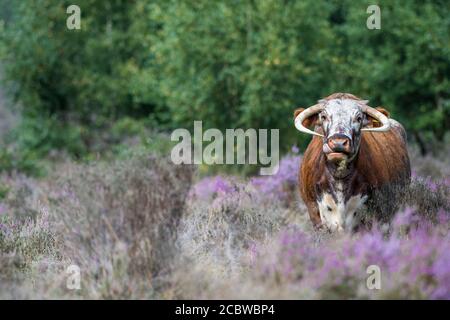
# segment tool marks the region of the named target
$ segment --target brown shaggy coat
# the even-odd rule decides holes
[[[353,161],[351,173],[343,179],[345,190],[345,195],[347,199],[356,194],[367,194],[388,184],[404,184],[408,182],[411,174],[409,158],[406,145],[406,134],[403,128],[398,122],[394,122],[389,132],[362,132],[359,152]],[[333,178],[325,171],[325,156],[322,151],[323,142],[320,137],[314,136],[304,154],[299,174],[299,187],[301,196],[308,208],[310,217],[314,225],[319,225],[321,221],[317,204],[322,192],[331,188]],[[361,100],[353,95],[338,93],[324,99],[347,98]],[[385,110],[380,108],[382,112],[388,114]]]

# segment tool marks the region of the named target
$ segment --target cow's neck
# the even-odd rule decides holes
[[[345,161],[336,162],[332,162],[326,161],[325,165],[327,173],[328,173],[333,180],[345,180],[349,178],[354,172],[355,168],[355,166],[353,161],[349,162]]]
[[[355,213],[364,203],[367,198],[366,193],[363,189],[364,184],[359,183],[359,178],[355,167],[355,163],[351,162],[346,164],[335,164],[326,162],[324,172],[319,184],[319,189],[321,193],[318,201],[318,205],[322,222],[328,221],[328,224],[338,223],[340,225],[352,225]]]
[[[316,189],[318,194],[325,193],[329,193],[337,202],[337,191],[341,192],[345,200],[355,192],[353,187],[355,184],[355,179],[359,179],[356,173],[356,167],[354,162],[343,164],[339,164],[326,161],[326,157],[323,153],[319,161],[323,164],[319,166],[324,169],[322,169],[321,175]]]

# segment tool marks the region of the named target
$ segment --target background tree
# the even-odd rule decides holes
[[[294,144],[306,145],[309,138],[299,135],[293,127],[292,112],[297,106],[309,106],[320,98],[337,91],[350,92],[371,100],[371,105],[382,105],[389,109],[394,117],[403,123],[425,153],[443,141],[449,128],[450,102],[449,92],[450,56],[450,9],[446,1],[425,1],[413,0],[406,2],[380,1],[381,15],[381,30],[369,30],[366,26],[368,1],[319,1],[315,0],[293,1],[249,1],[233,0],[221,2],[203,0],[133,1],[118,0],[105,2],[80,0],[82,30],[67,30],[66,25],[68,1],[43,0],[8,3],[0,16],[4,21],[0,41],[0,55],[8,86],[23,108],[23,122],[14,139],[25,150],[35,150],[39,156],[45,156],[51,149],[64,150],[77,156],[100,150],[105,141],[116,142],[112,132],[148,127],[164,130],[176,127],[192,128],[192,120],[204,120],[204,127],[233,128],[281,128],[281,148],[287,149]]]

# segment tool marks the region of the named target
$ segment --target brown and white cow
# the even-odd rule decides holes
[[[294,111],[295,125],[299,131],[314,135],[312,140],[304,154],[299,175],[299,187],[301,196],[307,206],[311,220],[316,227],[325,227],[332,231],[353,230],[358,224],[356,213],[359,209],[364,208],[366,202],[376,190],[388,185],[406,186],[410,179],[410,164],[407,150],[405,130],[399,122],[389,118],[389,114],[384,108],[374,108],[367,106],[368,102],[348,93],[335,93],[321,100],[317,104],[306,109],[301,108]],[[307,128],[314,127],[313,131]]]

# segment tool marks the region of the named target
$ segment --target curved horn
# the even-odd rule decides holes
[[[374,108],[364,105],[363,104],[362,109],[363,111],[372,117],[381,122],[382,126],[381,127],[371,128],[362,128],[361,131],[370,132],[385,132],[389,130],[390,128],[390,122],[388,118],[385,115]]]
[[[322,111],[324,107],[320,104],[316,104],[304,110],[299,114],[297,116],[295,119],[295,125],[296,129],[302,132],[309,134],[316,135],[322,137],[323,137],[323,135],[314,131],[310,130],[303,126],[303,121],[309,117]]]

